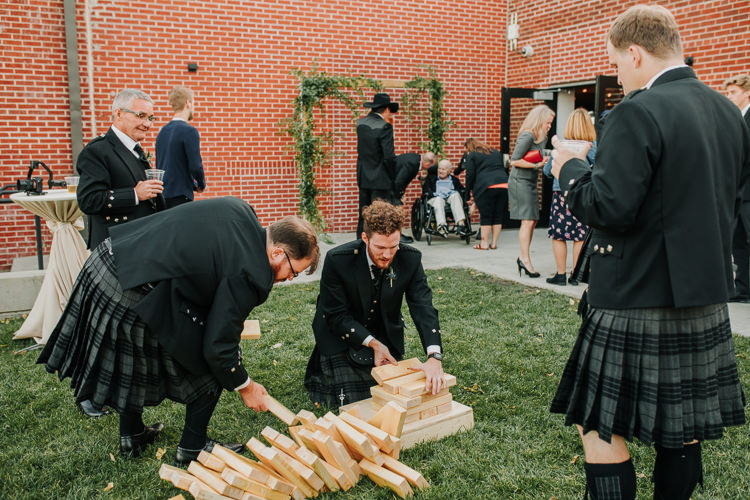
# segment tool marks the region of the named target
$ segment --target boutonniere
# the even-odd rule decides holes
[[[386,272],[385,278],[389,279],[389,283],[391,288],[393,287],[393,282],[397,277],[395,272],[393,268],[389,267],[387,274]]]
[[[152,165],[152,155],[150,151],[146,150],[144,150],[145,157],[149,164],[150,165]]]

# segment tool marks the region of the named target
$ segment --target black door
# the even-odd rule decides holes
[[[547,89],[513,88],[502,87],[501,92],[501,153],[510,155],[512,151],[510,142],[511,130],[511,114],[513,101],[521,99],[539,101],[533,104],[545,104],[553,110],[557,110],[558,91]],[[541,191],[542,200],[538,225],[545,228],[549,222],[549,214],[552,195],[552,179],[542,176]],[[507,208],[504,217],[503,226],[513,228],[520,227],[520,221],[509,218]],[[548,136],[550,140],[556,129],[556,123],[554,120]],[[551,144],[547,144],[551,149]]]
[[[616,76],[602,75],[597,75],[596,80],[595,117],[595,124],[598,124],[603,112],[607,112],[612,109],[615,105],[621,101],[624,96],[621,87],[618,83]]]

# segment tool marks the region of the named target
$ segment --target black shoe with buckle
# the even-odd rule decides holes
[[[209,438],[208,438],[204,447],[200,449],[194,450],[186,449],[179,446],[177,448],[175,459],[176,463],[182,465],[189,464],[191,461],[196,460],[201,451],[211,452],[215,445],[219,445],[227,449],[236,453],[240,453],[244,449],[244,445],[237,443],[222,443]]]
[[[110,412],[104,408],[96,408],[90,400],[85,400],[75,404],[81,412],[86,416],[96,418],[108,415]]]
[[[147,446],[155,441],[161,431],[165,426],[161,423],[157,423],[145,427],[141,433],[133,435],[120,436],[120,452],[123,457],[128,458],[136,458]]]

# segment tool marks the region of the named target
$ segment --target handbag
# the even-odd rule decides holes
[[[352,364],[359,367],[374,367],[374,350],[367,346],[362,346],[359,348],[349,347],[347,350],[347,359]]]
[[[535,164],[540,162],[544,159],[543,158],[540,151],[536,150],[532,150],[530,151],[529,151],[524,155],[522,159],[528,162]]]

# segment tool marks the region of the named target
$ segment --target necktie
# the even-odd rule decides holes
[[[371,265],[372,277],[372,282],[375,287],[375,288],[379,288],[381,280],[382,274],[382,269],[378,268],[376,265]]]
[[[133,149],[138,155],[138,159],[142,162],[146,163],[147,164],[149,163],[144,151],[140,145],[136,144]]]

